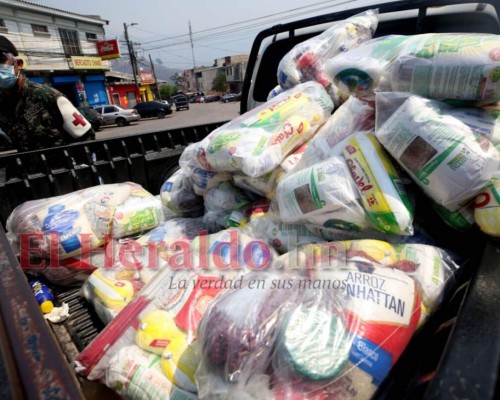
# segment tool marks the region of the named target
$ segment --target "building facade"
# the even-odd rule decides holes
[[[96,16],[86,16],[60,10],[20,0],[0,0],[0,34],[8,38],[16,47],[25,63],[24,73],[30,80],[50,85],[66,95],[75,106],[109,104],[108,96],[105,83],[105,71],[110,70],[110,62],[99,57],[97,49],[97,43],[105,38],[104,26],[109,22]]]
[[[236,93],[241,92],[249,56],[247,55],[234,55],[216,59],[213,67],[200,67],[193,69],[183,70],[183,76],[182,91],[186,93],[195,93],[200,92],[207,93],[212,90],[213,81],[216,76],[221,73],[226,73],[227,86],[226,91]]]

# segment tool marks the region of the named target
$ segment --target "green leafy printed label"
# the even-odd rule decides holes
[[[431,182],[427,178],[443,163],[465,138],[466,137],[462,137],[454,140],[453,144],[446,149],[446,150],[436,157],[429,162],[416,173],[416,177],[424,184],[427,185]]]
[[[431,58],[444,53],[457,53],[468,48],[480,46],[482,40],[480,36],[476,35],[437,35],[431,37],[423,42],[417,52],[415,53],[416,57],[423,58]]]
[[[231,132],[225,132],[214,136],[207,148],[207,152],[211,154],[221,151],[224,148],[229,147],[230,144],[233,144],[239,140],[241,136],[239,132],[235,131]]]
[[[310,176],[311,188],[311,192],[314,203],[317,209],[324,207],[325,203],[320,197],[318,189],[316,183],[314,173],[316,168],[312,168],[311,171]],[[318,182],[319,182],[323,181],[326,177],[326,176],[323,171],[319,168],[320,169],[317,169],[318,178]]]

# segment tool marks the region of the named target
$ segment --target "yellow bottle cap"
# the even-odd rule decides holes
[[[49,313],[53,310],[54,306],[52,302],[53,301],[43,301],[40,306],[43,313]]]

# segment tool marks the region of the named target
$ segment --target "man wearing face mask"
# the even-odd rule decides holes
[[[95,134],[89,122],[82,116],[71,102],[61,93],[49,86],[29,81],[21,72],[23,61],[18,56],[18,52],[14,45],[6,38],[0,35],[0,127],[10,138],[18,151],[28,151],[58,146],[74,142],[95,139]]]

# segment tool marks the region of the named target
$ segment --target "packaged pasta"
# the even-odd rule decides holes
[[[363,202],[364,207],[374,226],[382,232],[396,234],[413,234],[413,208],[411,201],[404,188],[400,177],[383,149],[373,134],[368,132],[352,135],[344,146],[343,155],[346,160]]]

